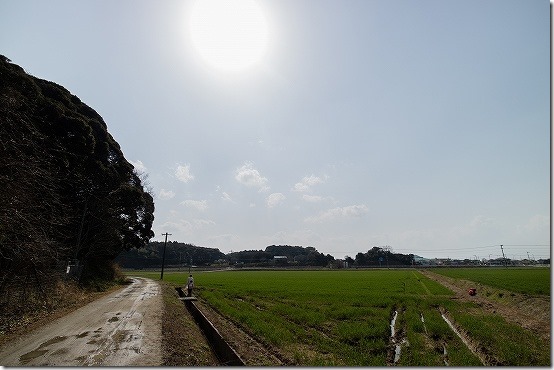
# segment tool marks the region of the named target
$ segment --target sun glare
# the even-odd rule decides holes
[[[220,70],[233,71],[244,70],[258,62],[263,56],[267,48],[268,30],[266,19],[257,3],[252,0],[197,0],[193,6],[190,21],[190,32],[193,45],[202,58],[211,66]]]

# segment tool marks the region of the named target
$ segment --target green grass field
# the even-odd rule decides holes
[[[527,268],[508,268],[500,267],[498,268],[440,268],[434,269],[431,271],[450,277],[474,281],[482,284],[519,293],[534,295],[546,295],[550,296],[550,268],[537,268],[533,267]]]
[[[401,353],[396,366],[482,366],[481,362],[466,346],[441,317],[439,307],[448,311],[479,339],[487,342],[495,358],[495,364],[510,365],[550,365],[550,343],[543,343],[531,333],[504,321],[500,316],[484,314],[474,303],[451,300],[452,292],[412,269],[394,270],[370,270],[274,271],[242,271],[194,272],[197,288],[194,293],[229,318],[292,357],[295,364],[303,366],[384,366],[393,362],[395,345],[402,341]],[[164,280],[183,286],[189,274],[172,272],[165,275]],[[394,327],[398,335],[391,341],[391,321],[395,311],[399,313]],[[159,280],[159,274],[155,273],[149,277]],[[525,342],[525,349],[516,344]]]

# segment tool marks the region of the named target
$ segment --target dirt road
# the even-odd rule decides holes
[[[0,365],[7,366],[158,366],[162,365],[161,344],[161,327],[162,301],[159,285],[152,280],[140,278],[132,278],[133,282],[125,288],[95,301],[18,339],[0,349]]]

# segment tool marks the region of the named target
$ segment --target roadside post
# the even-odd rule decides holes
[[[161,235],[165,235],[165,240],[164,245],[162,258],[161,275],[160,280],[163,280],[164,268],[165,260],[165,256],[167,240],[168,235],[173,235],[166,232],[167,233]]]

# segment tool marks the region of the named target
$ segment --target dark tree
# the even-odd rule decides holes
[[[21,275],[37,277],[62,270],[69,259],[78,259],[84,269],[84,278],[91,279],[99,277],[110,278],[112,261],[121,251],[144,246],[153,235],[152,228],[154,205],[152,197],[144,188],[132,165],[126,160],[118,144],[108,132],[102,117],[61,86],[29,75],[20,67],[11,63],[8,58],[0,56],[0,189],[0,295],[11,279]]]

